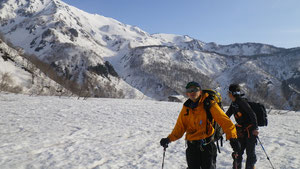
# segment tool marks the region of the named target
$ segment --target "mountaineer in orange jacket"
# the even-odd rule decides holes
[[[201,87],[199,83],[195,82],[189,82],[186,86],[186,93],[189,99],[185,102],[177,120],[177,122],[171,134],[166,138],[162,138],[160,142],[161,146],[166,148],[170,142],[180,139],[186,132],[186,138],[187,143],[186,156],[188,167],[190,169],[200,169],[200,167],[203,169],[215,169],[216,167],[217,148],[214,142],[211,138],[214,132],[213,124],[207,125],[208,120],[206,112],[204,108],[203,102],[208,95],[207,93],[202,95]],[[239,142],[237,140],[237,135],[235,126],[232,122],[224,112],[219,106],[219,105],[212,101],[211,103],[212,105],[210,109],[213,119],[221,126],[223,130],[226,134],[226,139],[229,140],[234,152],[238,152],[240,148]]]

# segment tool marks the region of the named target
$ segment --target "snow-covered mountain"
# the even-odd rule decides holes
[[[124,24],[113,19],[98,15],[90,14],[69,5],[59,0],[2,0],[0,4],[0,30],[6,40],[12,43],[15,47],[22,48],[25,53],[31,56],[31,60],[38,60],[50,66],[46,70],[37,65],[43,72],[52,71],[49,77],[77,95],[97,97],[111,97],[145,99],[167,100],[170,95],[182,95],[184,86],[188,81],[193,80],[199,81],[205,88],[216,88],[225,96],[229,84],[233,82],[242,83],[246,93],[251,99],[265,102],[271,108],[300,110],[300,48],[286,49],[264,44],[252,43],[225,45],[218,45],[214,43],[206,43],[187,36],[164,34],[157,34],[151,35],[137,27]]]
[[[31,62],[26,58],[30,56],[20,54],[23,53],[9,46],[0,38],[0,91],[6,91],[14,93],[22,93],[32,95],[72,95],[72,93],[53,80],[51,79]],[[41,62],[35,62],[41,64]]]

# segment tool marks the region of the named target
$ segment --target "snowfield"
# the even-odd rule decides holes
[[[0,93],[0,169],[33,169],[37,168],[58,169],[152,169],[162,168],[163,149],[159,144],[160,139],[167,136],[173,128],[183,103],[178,103],[123,99],[78,99],[74,97],[32,96],[8,94]],[[300,112],[292,112],[272,110],[269,116],[269,126],[260,129],[260,138],[267,153],[276,169],[300,169],[300,128],[299,130]],[[185,152],[185,142],[183,138],[178,141],[171,143],[166,152],[164,169],[186,169]],[[228,140],[221,149],[221,153],[218,153],[217,164],[217,169],[231,169],[231,150]],[[261,169],[267,169],[271,167],[259,143],[256,148],[258,160],[256,168]]]

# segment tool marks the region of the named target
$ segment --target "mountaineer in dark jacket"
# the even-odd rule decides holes
[[[247,157],[246,164],[246,169],[254,169],[256,161],[257,161],[255,151],[256,139],[258,135],[258,131],[257,118],[255,113],[251,108],[246,99],[241,97],[245,94],[241,94],[241,89],[240,85],[236,84],[231,84],[229,87],[228,95],[232,101],[231,105],[226,113],[228,117],[234,115],[235,120],[237,124],[236,123],[236,127],[239,143],[240,141],[241,147],[241,148],[238,154],[232,154],[234,160],[233,165],[233,169],[241,169],[242,167],[242,162],[244,151],[246,150]]]

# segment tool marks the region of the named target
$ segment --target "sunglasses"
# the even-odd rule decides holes
[[[241,95],[241,92],[237,91],[238,92],[233,92],[229,91],[227,92],[233,95]]]
[[[192,93],[200,91],[200,89],[198,88],[188,88],[187,90],[186,88],[186,93]]]

